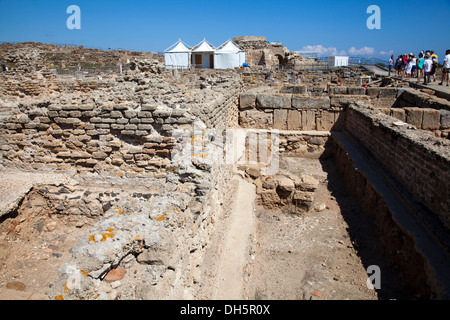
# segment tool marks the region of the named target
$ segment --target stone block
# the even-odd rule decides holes
[[[276,109],[279,108],[291,108],[291,99],[292,95],[288,94],[258,94],[256,97],[256,107],[261,109],[270,108]]]
[[[288,110],[282,109],[275,109],[273,115],[273,127],[274,129],[285,130],[287,129],[287,124]]]
[[[441,129],[450,129],[450,111],[442,109],[438,111],[440,112],[440,125]]]
[[[350,95],[365,95],[366,93],[366,88],[362,87],[348,87],[347,89],[347,93]]]
[[[302,130],[309,131],[316,130],[316,119],[315,115],[316,115],[315,111],[305,110],[303,110],[301,111],[302,115]]]
[[[307,87],[304,85],[284,85],[281,91],[284,93],[298,94],[302,95],[306,95],[307,93]]]
[[[440,114],[439,110],[438,110],[427,108],[423,109],[421,110],[423,110],[422,129],[429,130],[438,130],[440,127]]]
[[[239,108],[240,110],[244,110],[251,109],[256,107],[256,95],[255,93],[245,92],[239,95]]]
[[[423,110],[419,108],[415,107],[410,107],[412,108],[404,108],[406,115],[406,121],[407,123],[412,125],[419,129],[422,128]]]
[[[293,95],[292,98],[292,107],[298,109],[329,109],[330,107],[330,98],[328,97],[311,97],[305,96]]]
[[[397,93],[398,89],[396,88],[379,88],[380,91],[379,92],[378,98],[389,98],[394,99],[397,97]]]
[[[151,112],[157,109],[157,106],[153,105],[145,105],[145,104],[141,106],[141,111],[149,111]]]
[[[331,107],[346,107],[351,104],[359,102],[370,102],[370,97],[365,95],[336,95],[331,97]]]
[[[406,114],[404,109],[400,108],[391,108],[391,116],[401,121],[406,122]]]
[[[370,87],[372,88],[367,88],[366,93],[366,94],[372,98],[378,98],[381,90],[381,88],[377,87]]]
[[[110,116],[112,118],[122,118],[122,113],[119,111],[111,111]]]
[[[321,112],[321,117],[317,119],[317,130],[322,131],[331,131],[335,123],[335,112],[323,110]]]
[[[336,95],[347,94],[347,87],[345,86],[331,86],[329,89],[329,94]]]
[[[300,111],[296,110],[287,110],[287,129],[290,130],[301,130],[302,128],[302,115]],[[274,110],[277,111],[279,110]]]
[[[152,113],[147,111],[140,111],[142,112],[138,112],[138,117],[141,118],[150,118],[152,117]]]
[[[273,125],[273,117],[272,113],[267,113],[263,111],[255,110],[248,110],[240,112],[239,117],[239,123],[242,127],[246,128],[267,129],[268,127]]]
[[[137,115],[137,111],[132,110],[128,110],[124,112],[124,116],[127,118],[135,118]],[[91,121],[92,123],[92,118]]]

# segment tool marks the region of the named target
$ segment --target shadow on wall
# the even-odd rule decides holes
[[[340,208],[343,217],[348,226],[347,230],[350,236],[351,241],[366,270],[368,270],[369,266],[375,265],[379,267],[381,271],[381,288],[376,290],[379,298],[383,300],[390,299],[408,299],[412,298],[405,288],[402,275],[388,255],[384,248],[377,231],[375,219],[370,215],[365,213],[359,204],[357,199],[350,195],[349,191],[344,180],[345,173],[340,171],[336,162],[336,158],[337,146],[331,137],[325,145],[326,150],[319,160],[323,169],[328,174],[328,189],[335,198]]]

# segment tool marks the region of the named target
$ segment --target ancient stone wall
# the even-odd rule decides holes
[[[20,106],[18,110],[1,124],[1,152],[3,165],[39,169],[43,168],[62,169],[76,168],[83,171],[107,171],[117,175],[134,175],[138,173],[165,176],[165,168],[170,162],[171,152],[176,142],[170,134],[173,129],[190,128],[197,116],[210,128],[224,128],[237,122],[237,91],[231,91],[226,96],[210,101],[200,108],[190,110],[186,109],[173,109],[162,106],[148,105],[138,105],[121,101],[98,104],[88,96],[78,96],[66,104],[49,102],[37,105]]]
[[[450,203],[450,173],[448,169],[450,164],[450,155],[448,142],[425,132],[420,132],[406,126],[394,126],[395,119],[380,114],[363,107],[351,106],[347,108],[344,129],[357,139],[369,150],[373,157],[388,169],[405,187],[409,191],[424,203],[430,211],[437,215],[445,226],[450,229],[450,217],[449,213]]]

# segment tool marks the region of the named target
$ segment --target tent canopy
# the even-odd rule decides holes
[[[191,50],[187,47],[190,47],[186,44],[180,39],[177,42],[167,49],[166,48],[165,52],[177,53],[175,52],[191,52]]]
[[[245,52],[238,47],[235,43],[229,40],[223,44],[220,49],[215,52],[214,59],[214,64],[216,69],[231,69],[242,66],[245,61]]]
[[[170,47],[165,51],[165,64],[167,69],[190,69],[190,63],[191,51],[186,44],[184,44],[179,38],[179,41]]]
[[[194,53],[199,52],[213,52],[217,51],[217,49],[209,43],[205,40],[207,39],[203,39],[199,44],[195,46],[197,48],[193,50]]]
[[[239,52],[244,51],[240,49],[233,41],[229,40],[223,44],[221,45],[219,50],[216,52]]]

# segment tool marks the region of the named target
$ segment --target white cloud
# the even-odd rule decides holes
[[[364,47],[360,49],[356,49],[355,47],[351,47],[348,51],[350,55],[363,55],[361,56],[371,55],[375,54],[375,52],[374,48],[370,47]]]
[[[347,53],[344,51],[337,51],[339,50],[335,47],[328,47],[328,48],[321,45],[306,45],[308,46],[304,46],[300,51],[307,51],[318,52],[320,56],[329,56],[340,55],[344,55]]]
[[[319,53],[319,56],[333,56],[340,55],[361,56],[380,56],[380,55],[384,56],[393,54],[394,50],[385,51],[383,50],[378,52],[372,47],[368,47],[366,46],[359,49],[353,46],[347,50],[340,50],[335,47],[327,47],[320,45],[308,45],[302,47],[301,51],[308,51],[315,52]]]
[[[380,51],[380,55],[392,55],[394,52],[394,50],[385,51],[381,50],[383,51]]]

